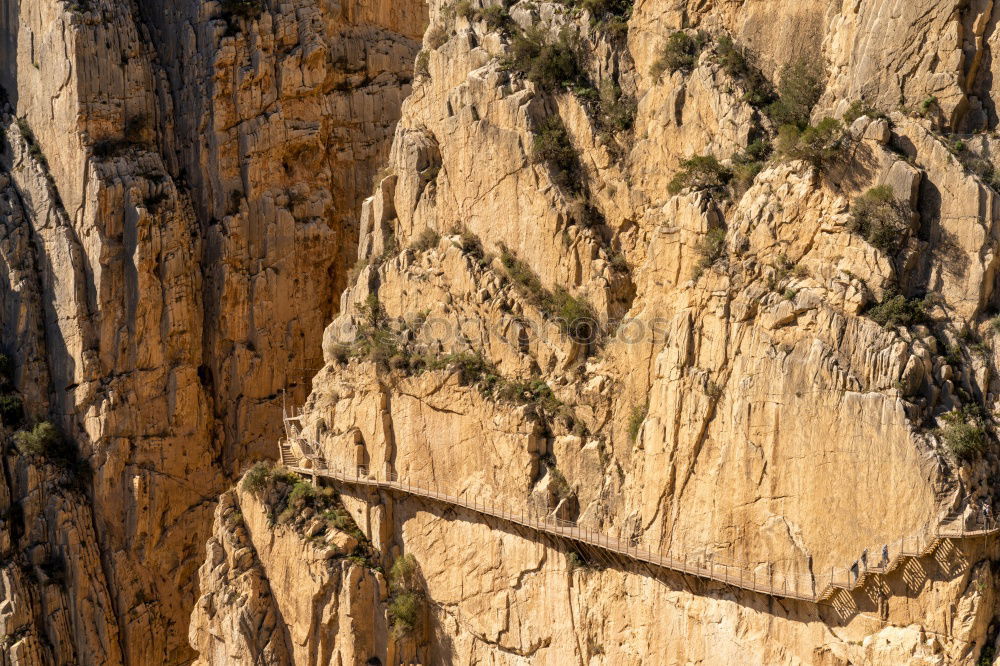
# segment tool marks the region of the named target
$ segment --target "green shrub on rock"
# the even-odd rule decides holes
[[[967,460],[984,450],[988,440],[982,417],[977,410],[966,407],[943,414],[940,419],[943,423],[937,432],[946,447],[960,459]]]
[[[753,106],[759,108],[768,106],[776,101],[776,95],[773,87],[757,66],[753,63],[747,50],[738,45],[727,35],[723,35],[718,40],[715,51],[717,62],[728,75],[741,82],[745,90],[744,101]]]
[[[642,425],[648,414],[648,402],[641,405],[636,405],[631,412],[628,424],[628,431],[631,441],[636,441]]]
[[[259,461],[245,474],[243,482],[243,488],[248,491],[254,494],[259,494],[266,486],[272,472],[273,464],[268,461]]]
[[[805,161],[820,171],[841,154],[845,140],[842,122],[832,118],[825,118],[815,126],[807,125],[803,130],[793,124],[781,126],[776,144],[776,149],[778,153],[789,159]]]
[[[903,204],[897,200],[891,188],[887,186],[880,186],[871,189],[855,200],[851,207],[852,218],[849,228],[863,237],[874,247],[886,253],[892,253],[899,249],[900,243],[908,227],[907,213]]]
[[[922,299],[908,299],[901,294],[887,296],[882,302],[869,309],[865,314],[875,322],[887,328],[894,328],[900,326],[907,327],[928,322],[928,317],[926,301]]]
[[[575,192],[581,190],[582,170],[578,152],[571,142],[564,124],[557,114],[548,117],[541,123],[533,140],[532,153],[532,161],[539,164],[545,164],[549,167],[552,180],[558,187]]]
[[[14,442],[19,452],[25,455],[34,455],[52,459],[58,459],[66,456],[66,445],[62,433],[55,425],[48,421],[44,421],[35,425],[32,429],[19,431],[14,436]]]
[[[823,94],[825,87],[822,68],[814,61],[803,58],[789,64],[782,69],[778,86],[778,99],[768,107],[767,112],[776,126],[791,125],[803,130],[809,125],[812,110]]]
[[[544,31],[539,28],[533,28],[526,31],[517,33],[512,40],[510,55],[504,64],[507,68],[521,72],[541,89],[547,91],[567,88],[584,83],[582,70],[579,60],[579,46],[575,37],[567,30],[562,31],[556,40],[550,41]]]
[[[653,64],[651,74],[654,78],[658,78],[665,72],[673,73],[679,71],[686,73],[692,71],[705,44],[705,37],[700,34],[694,37],[683,31],[678,31],[671,34],[661,51],[659,58]]]
[[[390,598],[388,606],[392,632],[393,636],[397,639],[412,633],[419,625],[424,599],[420,583],[419,571],[416,560],[413,555],[407,554],[397,559],[389,571],[389,580]]]
[[[698,155],[681,162],[681,168],[668,185],[668,191],[672,194],[677,194],[686,189],[697,191],[707,191],[713,193],[723,193],[732,176],[732,172],[720,163],[714,155]]]

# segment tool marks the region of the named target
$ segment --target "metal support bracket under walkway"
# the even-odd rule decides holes
[[[638,547],[571,522],[523,510],[512,510],[473,498],[456,496],[401,479],[394,474],[376,474],[363,467],[347,470],[330,468],[319,452],[319,444],[302,439],[299,429],[286,422],[293,432],[291,436],[303,451],[309,451],[304,461],[296,457],[286,442],[279,444],[281,462],[292,471],[304,476],[327,479],[339,484],[398,493],[453,507],[458,507],[529,529],[533,531],[593,547],[631,560],[669,571],[681,573],[770,596],[819,603],[830,599],[841,590],[851,591],[863,586],[868,576],[874,574],[886,575],[898,569],[911,560],[929,556],[946,540],[960,540],[997,534],[1000,526],[995,519],[981,517],[974,529],[967,529],[964,518],[946,518],[933,527],[885,546],[878,566],[855,565],[849,568],[833,569],[821,578],[810,574],[788,575],[769,573],[765,575],[735,564],[691,560]]]

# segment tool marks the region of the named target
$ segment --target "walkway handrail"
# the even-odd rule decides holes
[[[995,534],[1000,530],[1000,525],[993,516],[981,515],[976,529],[967,529],[967,516],[960,517],[961,527],[948,527],[953,523],[943,521],[916,534],[886,545],[867,562],[860,560],[846,568],[832,568],[819,576],[812,574],[776,574],[768,563],[751,569],[744,563],[735,563],[719,559],[707,553],[702,560],[641,548],[549,514],[536,515],[531,507],[516,512],[481,501],[477,497],[455,496],[403,480],[393,470],[379,475],[363,465],[348,469],[331,467],[324,459],[310,458],[311,468],[287,463],[294,458],[286,441],[279,444],[282,462],[294,472],[307,476],[317,476],[352,485],[394,491],[472,510],[478,513],[521,525],[542,533],[574,541],[658,567],[773,596],[815,602],[830,598],[840,590],[853,590],[864,585],[870,574],[885,575],[895,570],[906,560],[930,555],[942,541]],[[309,442],[313,451],[321,451],[317,443]],[[763,567],[767,574],[757,573]]]

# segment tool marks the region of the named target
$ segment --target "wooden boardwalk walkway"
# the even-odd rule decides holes
[[[850,591],[864,585],[867,577],[874,574],[889,574],[915,559],[931,555],[943,542],[996,534],[1000,528],[995,520],[982,520],[972,529],[967,529],[965,520],[958,517],[946,518],[940,523],[920,533],[881,547],[871,555],[879,559],[877,565],[864,566],[860,563],[849,568],[835,569],[819,577],[810,574],[784,575],[770,571],[765,574],[735,564],[679,557],[633,546],[626,542],[569,522],[527,511],[514,511],[472,498],[452,495],[389,475],[374,474],[363,468],[348,470],[330,468],[320,455],[308,455],[308,465],[302,465],[286,443],[281,443],[280,448],[281,462],[293,471],[304,476],[327,479],[339,484],[397,493],[467,510],[554,537],[584,545],[657,568],[685,574],[770,596],[819,603],[829,600],[842,590]],[[319,451],[319,445],[296,437],[303,450]],[[289,434],[298,435],[296,428]],[[883,547],[887,557],[883,560]]]

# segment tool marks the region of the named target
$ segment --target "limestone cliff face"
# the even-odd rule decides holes
[[[1000,10],[992,1],[680,0],[516,2],[0,0],[0,302],[2,347],[26,422],[6,422],[0,504],[0,662],[15,664],[569,663],[954,664],[989,661],[996,638],[996,546],[991,538],[949,541],[898,571],[820,604],[776,598],[585,552],[467,510],[391,493],[315,487],[281,471],[227,490],[249,463],[277,456],[283,403],[303,406],[303,435],[332,466],[361,467],[507,508],[574,522],[625,543],[817,591],[823,576],[952,515],[977,513],[996,475],[998,226],[993,49]],[[72,453],[35,447],[15,430],[48,419],[69,436]]]
[[[388,630],[385,615],[386,584],[384,578],[355,559],[346,559],[357,547],[357,540],[345,533],[326,527],[319,516],[301,520],[300,530],[292,523],[275,525],[275,517],[267,512],[268,506],[246,490],[223,494],[218,505],[213,536],[208,540],[208,559],[200,570],[200,585],[204,593],[196,605],[191,624],[191,643],[200,654],[197,663],[208,664],[364,664],[372,655],[387,659]]]
[[[280,429],[281,396],[302,398],[317,362],[320,334],[333,315],[357,241],[356,215],[385,154],[409,80],[426,13],[420,4],[283,2],[244,18],[219,2],[13,2],[0,4],[0,83],[5,91],[3,171],[4,202],[3,343],[17,370],[17,385],[32,419],[51,418],[71,437],[90,470],[71,490],[59,491],[59,470],[14,456],[7,459],[6,503],[17,507],[4,544],[5,583],[0,598],[5,654],[15,663],[184,663],[194,657],[185,631],[197,591],[197,573],[217,497],[246,463],[268,455]],[[51,556],[65,563],[65,573],[55,585],[16,573]]]
[[[626,27],[556,3],[511,3],[507,19],[471,6],[431,3],[430,25],[384,176],[362,211],[357,280],[344,292],[341,311],[324,335],[325,362],[304,409],[305,433],[332,466],[366,468],[504,506],[547,512],[627,542],[704,562],[732,562],[756,577],[818,585],[823,575],[956,512],[974,512],[989,491],[995,463],[995,367],[996,192],[982,159],[991,159],[994,126],[989,50],[998,11],[991,3],[677,2],[636,2]],[[419,562],[432,629],[425,645],[432,663],[790,663],[974,663],[992,650],[995,576],[992,542],[949,542],[948,550],[826,605],[781,601],[690,579],[653,574],[634,564],[582,568],[567,547],[462,511],[393,493],[374,496],[343,489],[344,502],[389,563],[406,553]],[[803,58],[818,64],[822,84],[810,121],[848,116],[832,151],[805,161],[780,141],[777,114],[752,98],[752,76],[728,62],[722,35],[745,47],[764,78],[779,83]],[[670,187],[691,156],[712,154],[735,168],[761,137],[773,137],[779,149],[727,196],[720,186]],[[548,85],[543,71],[519,64],[527,39],[576,48],[582,70],[569,85]],[[872,190],[890,197],[900,221],[891,241],[879,241],[856,225],[862,202]],[[683,68],[657,67],[671,34],[680,29],[703,43]],[[949,424],[956,414],[966,414],[984,448],[970,459],[957,456]],[[635,100],[634,121],[615,125],[606,90],[623,105]],[[589,341],[572,325],[591,316],[603,334]],[[571,160],[544,153],[550,139],[570,145]],[[921,311],[903,321],[886,314],[894,305]]]

